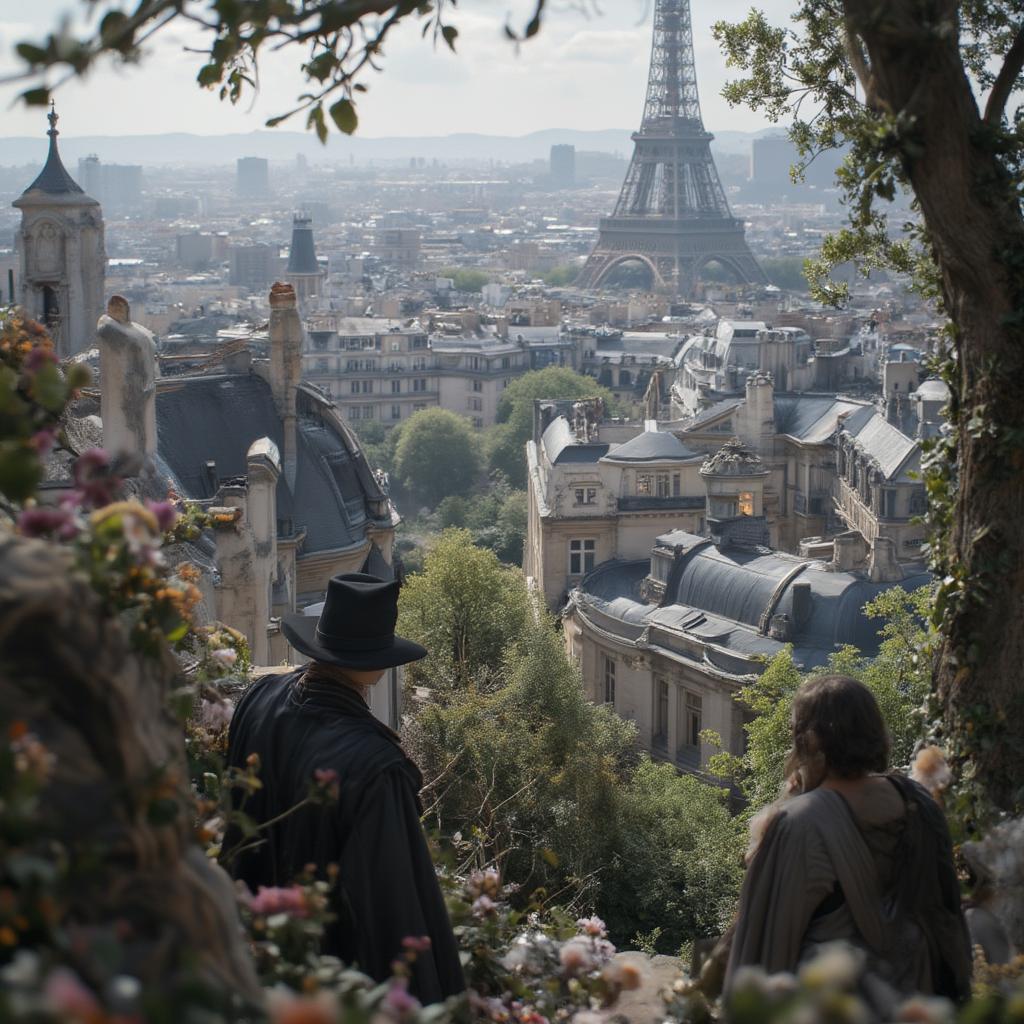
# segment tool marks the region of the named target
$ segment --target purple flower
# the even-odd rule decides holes
[[[383,1001],[383,1005],[386,1011],[399,1020],[403,1020],[420,1009],[421,1005],[417,999],[408,993],[404,981],[396,981],[389,989]]]
[[[267,915],[282,913],[295,917],[307,917],[309,910],[303,889],[297,885],[287,887],[259,887],[256,894],[248,899],[248,907],[254,914]]]
[[[73,472],[76,486],[81,493],[83,505],[99,508],[114,501],[121,483],[120,479],[109,472],[110,464],[110,456],[105,450],[98,448],[91,448],[82,453],[75,462]]]
[[[24,369],[32,373],[39,371],[45,364],[55,365],[58,361],[57,357],[52,348],[41,345],[37,345],[26,356],[24,362]]]
[[[165,533],[171,530],[177,520],[179,513],[175,506],[170,501],[157,501],[147,500],[145,504],[149,511],[153,514],[157,521],[160,531]]]
[[[28,537],[42,537],[56,535],[59,539],[66,540],[75,537],[80,529],[73,510],[64,504],[56,507],[36,505],[23,509],[19,516],[17,525],[20,533]]]
[[[56,441],[57,433],[56,429],[52,428],[44,428],[33,435],[29,442],[40,457],[44,457],[50,453]]]
[[[419,954],[428,952],[431,948],[431,939],[427,936],[408,936],[402,939],[402,947],[409,952]]]

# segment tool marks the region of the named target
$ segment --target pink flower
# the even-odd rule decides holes
[[[172,529],[179,515],[178,511],[174,505],[168,501],[157,501],[147,500],[145,504],[149,511],[153,514],[157,521],[160,531],[166,533]]]
[[[403,1020],[420,1010],[421,1005],[417,999],[409,994],[405,986],[405,982],[400,980],[391,985],[383,1001],[383,1006],[385,1010],[398,1020]]]
[[[474,915],[480,918],[493,915],[496,911],[496,904],[486,895],[481,895],[476,899],[472,905],[471,910]]]
[[[431,948],[431,939],[427,936],[408,936],[402,939],[402,947],[409,952],[419,954],[428,952]]]
[[[287,887],[259,887],[255,896],[248,897],[248,906],[252,913],[265,916],[281,913],[296,917],[308,917],[308,908],[304,892],[299,885]]]
[[[18,518],[17,524],[20,534],[29,537],[39,537],[55,535],[60,539],[67,540],[76,536],[80,529],[79,524],[73,510],[66,505],[56,506],[33,506],[23,509]]]
[[[338,1024],[338,1008],[336,998],[328,991],[321,991],[312,996],[301,996],[283,987],[278,987],[267,992],[267,1006],[272,1024]]]
[[[57,967],[49,973],[44,984],[44,999],[50,1010],[61,1019],[86,1020],[93,1019],[101,1013],[101,1007],[93,992],[85,986],[76,973],[66,967]]]
[[[588,918],[581,918],[577,920],[576,924],[582,933],[591,937],[598,938],[604,938],[607,934],[607,928],[604,922],[596,914]]]
[[[338,799],[340,795],[340,779],[337,771],[333,769],[314,769],[314,782],[317,787],[324,789],[329,797],[334,800]]]
[[[213,732],[218,732],[228,727],[232,718],[234,709],[231,703],[223,700],[211,701],[203,700],[200,711],[200,722],[203,727]]]
[[[580,936],[566,942],[559,951],[559,959],[564,972],[569,975],[575,975],[589,971],[594,967],[594,959],[588,944]]]
[[[212,662],[219,668],[226,670],[231,669],[236,664],[238,657],[237,652],[232,648],[219,648],[210,652],[209,657]]]
[[[491,867],[484,870],[477,870],[471,873],[467,881],[467,887],[471,897],[475,898],[481,895],[485,895],[493,899],[498,897],[500,890],[500,874],[496,868]]]

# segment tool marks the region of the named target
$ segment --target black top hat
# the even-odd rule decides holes
[[[323,609],[318,619],[300,613],[283,616],[282,629],[292,647],[316,661],[359,670],[384,669],[421,659],[429,653],[421,645],[394,634],[399,586],[397,581],[388,582],[370,574],[351,573],[337,575],[329,581]]]

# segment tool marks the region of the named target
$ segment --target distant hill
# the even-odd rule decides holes
[[[472,161],[527,162],[547,158],[552,144],[572,144],[579,150],[619,154],[627,158],[632,152],[631,129],[592,131],[549,129],[517,137],[466,133],[443,136],[403,137],[332,136],[324,147],[309,133],[269,130],[210,136],[182,133],[121,136],[81,136],[61,135],[61,151],[73,174],[79,158],[95,153],[103,162],[154,166],[182,164],[228,164],[243,156],[264,157],[272,161],[291,161],[300,153],[313,162],[402,162],[414,157],[447,162]],[[8,165],[44,162],[48,140],[44,137],[0,137],[0,163]],[[751,141],[770,132],[718,132],[712,148],[721,153],[749,154]]]

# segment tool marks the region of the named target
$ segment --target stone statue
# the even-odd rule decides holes
[[[129,304],[122,296],[114,295],[109,300],[106,314],[100,317],[97,327],[97,339],[100,351],[101,398],[104,446],[113,454],[128,454],[150,458],[155,455],[157,442],[155,400],[157,370],[156,349],[152,333],[145,328],[131,321]]]

